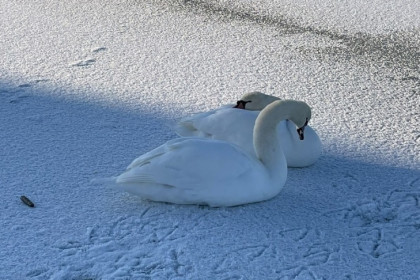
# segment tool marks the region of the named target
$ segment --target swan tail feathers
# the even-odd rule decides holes
[[[140,185],[141,184],[153,184],[157,183],[152,177],[145,174],[136,174],[124,173],[122,174],[116,178],[116,183],[119,184],[136,184]]]

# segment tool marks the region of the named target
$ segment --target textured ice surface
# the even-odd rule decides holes
[[[420,273],[420,215],[419,44],[419,5],[413,1],[251,1],[78,1],[0,1],[0,189],[0,279],[416,279]],[[209,110],[237,100],[243,93],[255,90],[287,98],[304,100],[314,108],[311,124],[323,140],[324,152],[319,161],[309,168],[290,169],[285,187],[278,197],[266,202],[225,209],[153,203],[91,183],[91,179],[118,175],[137,156],[176,136],[171,128],[175,120],[195,112]],[[34,202],[36,208],[29,208],[19,200],[23,194]]]

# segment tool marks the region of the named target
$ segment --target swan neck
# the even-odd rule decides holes
[[[272,172],[278,173],[282,170],[287,169],[287,165],[283,151],[279,143],[277,129],[278,123],[289,118],[291,115],[291,110],[285,101],[276,101],[269,105],[260,113],[255,122],[253,138],[254,142],[254,150],[259,160]]]

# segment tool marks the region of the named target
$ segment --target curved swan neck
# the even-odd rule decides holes
[[[309,107],[306,103],[292,100],[279,100],[271,103],[260,113],[256,120],[254,128],[253,137],[255,153],[262,163],[272,172],[279,172],[279,169],[283,168],[287,170],[287,164],[282,150],[278,140],[277,126],[280,121],[288,119],[295,122],[296,119],[300,112],[307,110]]]

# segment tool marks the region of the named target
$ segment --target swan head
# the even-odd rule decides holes
[[[311,118],[311,110],[310,106],[306,103],[301,101],[291,100],[279,100],[273,102],[266,107],[258,116],[257,121],[261,116],[261,120],[269,126],[277,126],[278,122],[278,118],[273,116],[279,115],[281,120],[288,120],[292,122],[296,125],[298,135],[300,140],[304,140],[304,135],[305,129],[309,122]],[[273,115],[268,112],[273,112]]]
[[[298,128],[297,127],[297,132],[300,140],[304,140],[304,130],[311,118],[311,109],[307,103],[299,101],[295,101],[296,106],[294,110],[291,110],[290,116],[288,119],[294,123]]]
[[[266,106],[274,101],[279,100],[279,98],[274,96],[269,95],[259,92],[255,91],[257,92],[251,92],[246,94],[242,96],[240,100],[237,101],[237,105],[233,107],[235,108],[244,109],[254,111],[259,111],[265,108]]]

